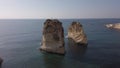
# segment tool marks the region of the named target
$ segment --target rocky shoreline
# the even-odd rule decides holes
[[[108,24],[104,25],[108,28],[115,29],[120,29],[120,23],[115,23],[117,24]]]

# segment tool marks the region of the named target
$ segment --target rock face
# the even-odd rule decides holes
[[[0,67],[3,61],[0,57]]]
[[[65,53],[64,42],[64,31],[62,25],[63,24],[59,21],[55,19],[54,20],[48,19],[44,22],[43,32],[42,41],[40,50],[44,50],[44,51],[53,53],[64,54]]]
[[[117,24],[106,24],[105,26],[108,28],[120,29],[120,23],[115,23]]]
[[[77,43],[84,45],[87,45],[87,39],[86,34],[85,34],[81,24],[78,22],[71,22],[73,23],[69,26],[68,31],[68,38],[72,39]]]

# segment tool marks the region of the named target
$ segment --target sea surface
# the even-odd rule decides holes
[[[1,19],[0,22],[0,58],[1,56],[4,60],[3,64],[2,64],[1,68],[120,68],[120,30],[110,29],[106,28],[105,25],[105,24],[112,23],[120,23],[120,19],[60,19],[64,28],[64,33],[65,37],[67,34],[67,30],[70,24],[74,21],[79,21],[83,26],[83,27],[88,39],[88,46],[86,47],[84,47],[72,44],[66,37],[65,40],[65,45],[66,53],[67,54],[63,55],[52,54],[40,51],[39,49],[42,37],[43,24],[45,20],[46,19]]]

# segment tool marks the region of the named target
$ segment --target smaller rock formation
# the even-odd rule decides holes
[[[86,34],[85,34],[81,24],[78,22],[71,22],[73,23],[69,26],[68,31],[68,38],[72,39],[77,43],[84,45],[87,45],[87,39]]]
[[[2,57],[1,59],[0,57],[0,67],[3,61]]]
[[[64,42],[64,31],[62,25],[63,24],[59,21],[54,19],[55,20],[47,19],[44,24],[43,31],[42,41],[40,50],[44,50],[44,51],[53,53],[64,54],[65,53]]]
[[[120,23],[115,23],[117,24],[106,24],[105,26],[108,28],[120,29]]]

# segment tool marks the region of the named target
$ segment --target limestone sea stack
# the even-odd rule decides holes
[[[78,43],[83,45],[87,45],[87,38],[85,33],[84,32],[82,25],[78,22],[71,22],[73,23],[69,26],[68,31],[68,38],[72,39],[75,43]]]
[[[44,23],[43,32],[42,41],[41,45],[40,50],[45,50],[43,51],[54,53],[61,54],[65,54],[64,39],[64,31],[62,25],[62,24],[59,20],[55,19],[51,20],[53,19],[47,19]]]
[[[105,26],[108,28],[119,29],[120,29],[120,23],[115,23],[117,24],[106,24]]]

